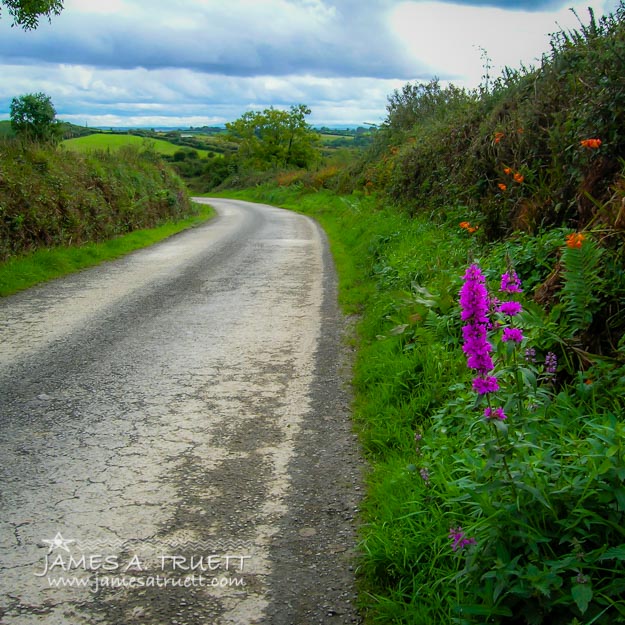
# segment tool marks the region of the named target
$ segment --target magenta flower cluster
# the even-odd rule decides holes
[[[503,331],[501,340],[504,342],[513,341],[511,342],[521,343],[523,339],[523,335],[521,330],[518,328],[505,327]]]
[[[497,310],[503,314],[510,316],[515,316],[522,312],[522,308],[521,304],[515,301],[506,301],[499,305]]]
[[[494,419],[505,420],[507,417],[502,407],[496,408],[487,407],[484,411],[484,416],[488,419]]]
[[[450,540],[452,540],[452,550],[455,551],[462,550],[467,546],[476,544],[475,538],[471,537],[467,537],[461,526],[456,528],[450,528],[449,535]]]
[[[521,283],[519,278],[515,271],[510,273],[506,272],[501,277],[500,291],[504,293],[514,294],[515,293],[522,293]]]
[[[480,395],[485,395],[491,393],[497,392],[499,389],[499,384],[496,376],[482,376],[474,379],[472,385],[473,390]]]
[[[473,382],[473,388],[479,395],[499,390],[496,377],[487,375],[495,367],[491,355],[493,348],[487,338],[490,322],[488,317],[489,307],[489,297],[485,282],[485,278],[477,264],[472,264],[466,271],[463,278],[464,282],[460,292],[461,319],[467,322],[462,329],[464,342],[463,350],[467,357],[467,366],[477,372],[478,376]]]

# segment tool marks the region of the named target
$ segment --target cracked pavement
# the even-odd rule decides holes
[[[281,209],[232,200],[202,199],[216,207],[219,216],[206,224],[118,260],[0,300],[0,624],[121,624],[180,625],[361,623],[355,604],[355,520],[360,497],[362,461],[350,423],[345,354],[341,341],[346,326],[336,307],[336,282],[323,232],[311,219]]]

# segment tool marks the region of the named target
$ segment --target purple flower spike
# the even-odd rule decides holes
[[[461,526],[456,528],[450,528],[449,537],[452,541],[452,550],[455,551],[462,550],[469,545],[477,544],[474,537],[467,538]]]
[[[462,331],[464,340],[463,350],[467,357],[467,366],[472,369],[484,374],[491,370],[494,366],[490,354],[494,349],[487,339],[487,335],[486,326],[482,324],[470,324],[463,327]]]
[[[489,304],[488,293],[485,284],[485,278],[477,264],[472,264],[467,270],[463,276],[464,284],[460,292],[461,319],[465,321],[469,320],[473,323],[480,324],[488,324],[488,312]]]
[[[557,358],[556,354],[552,352],[547,352],[545,359],[545,368],[546,372],[551,374],[555,374],[557,370]]]
[[[490,354],[494,349],[487,339],[487,331],[489,324],[488,314],[490,305],[488,293],[485,284],[485,278],[478,265],[474,264],[467,269],[463,278],[464,282],[460,292],[461,318],[468,323],[462,328],[464,341],[463,350],[467,357],[467,366],[475,370],[482,376],[492,370],[494,366]]]

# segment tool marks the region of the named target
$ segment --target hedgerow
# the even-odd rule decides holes
[[[184,184],[155,153],[129,148],[114,152],[96,152],[84,155],[43,144],[27,143],[5,138],[0,145],[0,260],[44,247],[102,241],[141,228],[153,227],[169,219],[190,215],[192,210]]]

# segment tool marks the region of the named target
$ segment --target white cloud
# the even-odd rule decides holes
[[[557,32],[561,27],[567,29],[579,27],[579,23],[573,12],[568,8],[555,11],[538,11],[508,10],[500,8],[436,2],[403,2],[395,7],[388,17],[391,27],[415,59],[426,60],[432,76],[453,80],[472,88],[479,84],[485,71],[483,54],[493,62],[490,78],[496,78],[504,67],[519,68],[522,63],[528,66],[537,64],[543,53],[549,53],[550,33]],[[583,20],[588,17],[587,7],[592,7],[599,17],[603,12],[605,3],[599,0],[588,1],[570,5]]]
[[[162,69],[158,70],[135,70],[103,69],[81,66],[61,65],[56,67],[5,66],[0,84],[0,102],[6,102],[6,112],[11,97],[20,93],[43,91],[52,97],[60,119],[75,120],[92,125],[117,125],[110,120],[133,119],[120,125],[133,125],[137,119],[145,120],[138,125],[159,126],[216,124],[231,121],[250,109],[258,110],[271,106],[287,108],[292,104],[305,103],[312,108],[311,123],[345,123],[382,122],[388,93],[404,84],[402,80],[380,80],[364,78],[324,78],[307,75],[242,77],[209,75],[189,70]],[[190,120],[182,124],[181,119]]]
[[[313,124],[380,122],[384,119],[388,94],[408,81],[455,78],[460,85],[477,86],[483,72],[479,46],[494,60],[493,78],[505,64],[517,68],[520,61],[531,63],[548,49],[548,34],[560,25],[576,27],[576,20],[568,9],[537,11],[537,7],[558,4],[558,0],[498,2],[507,9],[484,6],[499,0],[460,0],[456,2],[374,0],[150,0],[65,0],[65,10],[49,24],[44,21],[37,31],[24,33],[0,19],[0,117],[7,116],[12,96],[41,90],[51,96],[61,118],[86,121],[91,125],[198,125],[231,121],[250,108],[282,107],[305,102],[312,110]],[[583,18],[589,3],[601,15],[605,8],[599,0],[574,3]],[[509,10],[512,4],[533,7],[533,11]]]
[[[355,17],[337,10],[340,1],[333,4],[308,0],[180,0],[176,3],[153,0],[148,7],[136,0],[118,1],[118,11],[93,15],[104,6],[92,0],[82,10],[81,3],[75,2],[50,24],[44,23],[37,31],[25,33],[0,22],[0,58],[7,62],[30,63],[40,61],[51,63],[76,63],[101,67],[190,68],[207,72],[244,76],[293,74],[301,71],[328,76],[408,77],[408,66],[402,50],[385,29],[378,28],[378,13],[363,10]]]
[[[127,13],[131,12],[131,7],[122,0],[64,0],[64,11],[70,13],[93,14],[97,14],[101,15]]]

